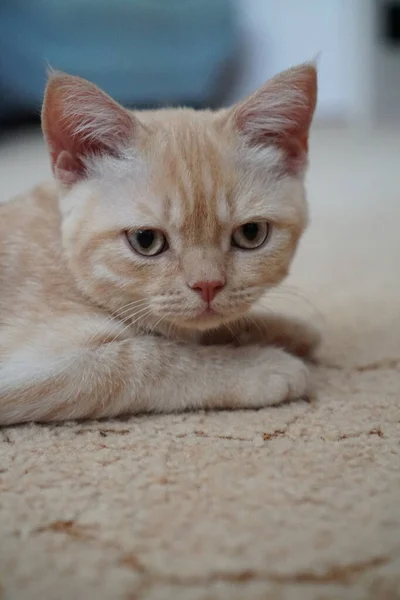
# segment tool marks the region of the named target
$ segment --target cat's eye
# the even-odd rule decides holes
[[[262,246],[268,239],[270,231],[270,225],[265,221],[256,221],[243,224],[234,231],[232,237],[232,245],[240,249],[249,250],[256,249]]]
[[[151,257],[158,255],[167,250],[168,246],[167,240],[165,234],[159,230],[155,229],[145,228],[126,232],[127,239],[131,247],[140,255]]]

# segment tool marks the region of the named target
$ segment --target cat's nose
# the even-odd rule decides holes
[[[209,304],[215,297],[223,288],[225,286],[225,282],[222,280],[216,280],[212,281],[200,281],[196,282],[190,286],[193,290],[197,292],[202,298],[205,301]]]

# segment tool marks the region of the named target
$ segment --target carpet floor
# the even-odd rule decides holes
[[[314,321],[322,328],[324,341],[317,366],[313,367],[316,399],[257,411],[219,412],[133,418],[103,422],[6,428],[0,431],[0,597],[4,600],[297,600],[399,600],[400,594],[400,132],[384,131],[370,133],[316,127],[312,140],[309,187],[312,221],[296,259],[290,279],[266,303]],[[5,198],[48,176],[47,160],[39,134],[33,130],[0,142],[1,195]]]

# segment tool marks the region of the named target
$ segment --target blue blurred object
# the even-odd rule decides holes
[[[213,95],[224,67],[235,55],[235,34],[234,11],[231,0],[0,0],[0,113],[10,110],[37,110],[41,103],[46,78],[45,73],[48,64],[57,69],[82,76],[96,83],[125,105],[155,105],[184,102],[200,104],[207,102]]]

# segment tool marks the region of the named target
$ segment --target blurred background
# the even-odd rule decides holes
[[[255,89],[278,71],[319,55],[319,98],[315,126],[333,128],[345,137],[343,130],[351,128],[374,130],[388,125],[391,132],[400,120],[400,0],[29,0],[0,0],[0,174],[3,183],[2,196],[19,191],[37,180],[49,175],[46,156],[38,128],[40,109],[46,78],[46,65],[88,78],[128,107],[155,107],[164,105],[185,104],[197,107],[216,107],[234,102]]]
[[[400,117],[400,0],[30,0],[2,0],[0,7],[0,120],[3,128],[38,118],[45,82],[46,65],[91,79],[126,106],[149,107],[172,104],[187,104],[195,106],[215,106],[235,101],[253,90],[276,72],[320,54],[320,91],[317,117],[321,119],[364,120],[371,122],[377,119]]]

